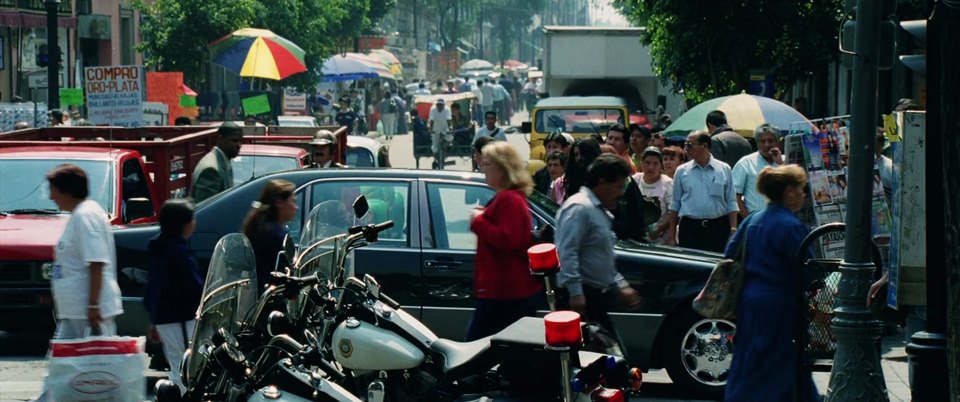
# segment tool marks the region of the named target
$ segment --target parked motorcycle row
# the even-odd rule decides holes
[[[186,391],[182,396],[179,387],[166,379],[156,383],[157,402],[192,401],[458,401],[477,400],[624,401],[626,393],[639,387],[636,370],[630,370],[623,358],[574,348],[558,350],[546,345],[544,319],[527,317],[491,337],[464,343],[440,338],[385,294],[373,276],[354,277],[350,251],[378,241],[378,233],[394,226],[392,221],[374,224],[362,222],[369,208],[363,195],[352,205],[359,221],[345,233],[333,233],[320,223],[319,209],[312,211],[298,244],[288,238],[276,261],[286,269],[274,271],[265,287],[257,283],[257,268],[250,242],[240,233],[228,235],[219,240],[211,260],[190,349],[186,351],[180,367]]]

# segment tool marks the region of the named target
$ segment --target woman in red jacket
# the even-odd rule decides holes
[[[507,142],[495,141],[483,147],[481,154],[481,170],[486,174],[486,183],[497,192],[485,208],[478,208],[473,213],[470,227],[477,237],[477,249],[474,274],[474,290],[477,301],[475,310],[467,330],[467,340],[475,340],[498,332],[522,317],[535,315],[541,284],[530,275],[526,251],[532,244],[532,217],[527,204],[527,195],[532,191],[533,183],[518,153]]]

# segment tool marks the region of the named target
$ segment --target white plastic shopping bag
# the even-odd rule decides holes
[[[47,383],[49,400],[61,402],[102,401],[116,401],[120,402],[145,400],[146,382],[144,374],[145,360],[144,347],[145,337],[128,337],[110,336],[108,337],[89,337],[81,339],[51,340]]]

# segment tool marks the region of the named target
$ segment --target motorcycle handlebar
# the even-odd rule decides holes
[[[393,220],[389,220],[378,224],[372,224],[364,226],[355,226],[348,229],[348,233],[352,235],[366,231],[373,231],[378,233],[393,227],[394,225]]]
[[[379,300],[388,306],[395,310],[400,308],[400,304],[385,294],[381,293],[379,296]]]

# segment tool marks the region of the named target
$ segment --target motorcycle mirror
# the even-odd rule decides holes
[[[368,213],[369,209],[369,205],[365,196],[361,195],[353,202],[352,206],[354,213],[355,218],[360,219],[364,217]]]

